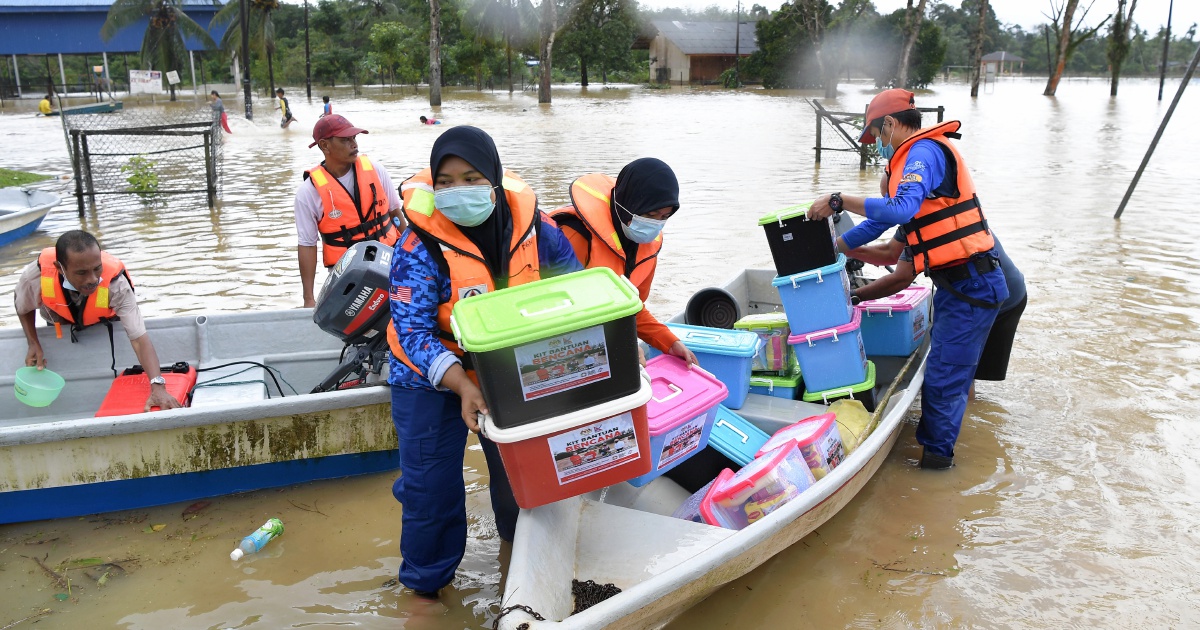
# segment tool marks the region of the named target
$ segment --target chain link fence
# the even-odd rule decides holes
[[[96,206],[98,196],[131,196],[144,203],[155,203],[165,195],[204,195],[210,208],[214,206],[222,168],[222,159],[220,123],[209,107],[191,109],[173,108],[164,110],[144,108],[99,112],[95,110],[112,109],[120,103],[62,108],[64,134],[72,159],[79,213],[83,216],[86,204]]]

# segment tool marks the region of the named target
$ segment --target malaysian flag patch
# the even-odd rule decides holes
[[[412,295],[412,290],[410,287],[402,286],[393,286],[390,290],[389,295],[390,299],[396,301],[408,304],[411,303]]]

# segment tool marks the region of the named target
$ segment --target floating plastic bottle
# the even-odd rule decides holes
[[[240,559],[245,555],[258,552],[271,540],[283,534],[284,528],[282,521],[277,518],[271,518],[266,523],[251,534],[243,538],[239,546],[230,553],[231,560],[236,561]]]

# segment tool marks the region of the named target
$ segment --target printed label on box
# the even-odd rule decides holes
[[[602,325],[538,341],[515,348],[514,352],[525,402],[607,379],[611,376],[603,326]]]
[[[632,416],[630,411],[620,415],[598,421],[546,439],[554,459],[558,483],[563,485],[640,459]]]
[[[698,449],[703,433],[704,427],[707,417],[707,412],[705,414],[691,420],[665,434],[662,448],[657,469],[661,470],[673,463],[689,455]]]

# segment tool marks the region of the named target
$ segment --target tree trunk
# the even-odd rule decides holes
[[[557,2],[553,0],[543,0],[543,12],[541,22],[542,35],[539,58],[540,79],[538,93],[538,103],[551,103],[552,55],[552,49],[557,28],[556,18],[556,8]]]
[[[270,87],[270,94],[275,95],[275,87],[273,73],[273,51],[268,48],[267,53],[268,70]]]
[[[581,76],[581,87],[587,88],[589,84],[588,81],[587,66],[587,62],[585,58],[581,56],[580,58]]]
[[[507,69],[508,87],[508,91],[510,95],[514,92],[514,87],[512,75],[512,55],[511,38],[506,38]]]
[[[1043,94],[1047,96],[1054,96],[1064,71],[1067,59],[1074,13],[1080,0],[1067,0],[1060,25],[1056,59]]]
[[[974,51],[972,57],[973,64],[971,74],[972,79],[971,86],[971,98],[978,97],[980,81],[982,72],[982,61],[986,22],[986,18],[989,8],[989,0],[980,0],[979,5],[979,16]]]
[[[1118,6],[1114,16],[1115,20],[1113,24],[1109,46],[1109,58],[1111,70],[1110,97],[1116,97],[1118,93],[1118,87],[1122,65],[1129,52],[1129,30],[1137,0],[1130,0],[1128,12],[1125,12],[1126,0],[1118,0]]]
[[[430,0],[430,36],[429,43],[430,83],[429,103],[431,107],[441,107],[441,74],[440,51],[440,0]]]
[[[914,14],[911,8],[912,0],[909,0],[909,10],[906,19],[906,26],[905,41],[901,50],[897,81],[897,87],[903,88],[907,86],[908,70],[911,53],[922,26],[927,0],[920,0]]]

